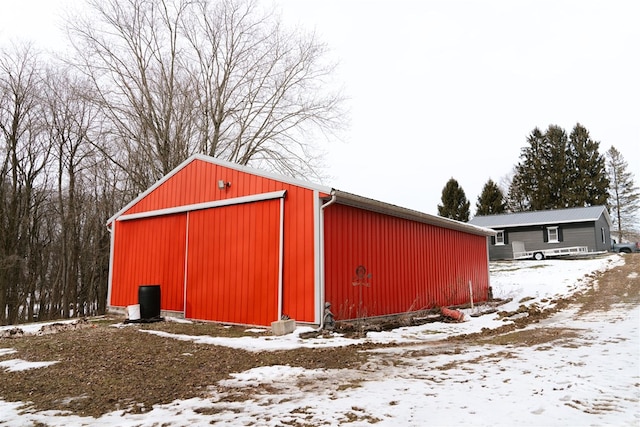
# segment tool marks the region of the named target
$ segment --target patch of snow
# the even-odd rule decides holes
[[[247,329],[243,332],[249,333],[253,333],[262,334],[268,331],[266,328],[251,328]]]
[[[12,354],[17,352],[18,351],[12,348],[0,348],[0,356],[6,355],[8,354]]]
[[[176,339],[184,341],[192,341],[199,344],[205,344],[223,346],[255,352],[287,350],[302,348],[335,347],[352,345],[364,342],[364,340],[356,340],[342,337],[337,334],[328,339],[323,338],[307,339],[300,338],[300,334],[313,331],[316,329],[306,326],[297,327],[293,333],[279,336],[254,336],[232,337],[195,336],[189,335],[168,333],[163,331],[147,330],[141,330],[141,332],[164,337]]]
[[[165,321],[177,323],[190,324],[194,322],[192,321],[187,319],[171,316],[167,316],[163,318],[165,319]]]
[[[3,368],[7,371],[20,371],[44,367],[52,365],[59,362],[55,361],[45,362],[29,362],[24,360],[18,359],[10,359],[12,360],[0,361],[0,368]]]
[[[78,321],[77,317],[73,319],[69,319],[52,321],[46,322],[30,323],[14,325],[0,326],[0,332],[7,331],[14,329],[20,329],[24,335],[35,335],[41,332],[42,328],[48,326],[55,324],[71,324]]]

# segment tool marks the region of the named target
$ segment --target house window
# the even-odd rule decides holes
[[[558,228],[557,226],[555,227],[548,227],[547,230],[548,242],[551,243],[558,243],[559,241]]]
[[[602,242],[604,244],[606,244],[606,239],[605,230],[602,226],[601,230],[601,234]]]
[[[497,230],[496,229],[497,233],[495,237],[495,244],[498,245],[505,245],[504,232],[503,230]]]

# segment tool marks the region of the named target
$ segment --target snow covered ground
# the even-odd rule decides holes
[[[407,345],[374,350],[366,366],[356,370],[310,370],[287,366],[262,367],[239,373],[217,385],[251,393],[254,397],[248,401],[229,399],[212,384],[209,398],[197,398],[156,407],[144,414],[109,413],[97,419],[52,412],[37,412],[21,409],[22,404],[0,401],[0,426],[192,426],[233,425],[271,426],[292,425],[409,426],[438,425],[580,426],[595,425],[640,426],[640,307],[619,305],[606,312],[596,312],[579,317],[575,308],[564,310],[549,319],[527,328],[566,328],[580,331],[573,336],[530,346],[445,344],[433,343],[449,336],[477,332],[506,324],[495,313],[472,317],[479,308],[465,310],[467,320],[462,323],[435,323],[370,334],[359,341],[340,337],[301,340],[299,334],[311,329],[299,326],[293,335],[232,338],[177,336],[173,337],[257,351],[288,349],[303,346],[319,347],[342,346],[367,341],[382,343],[393,342]],[[512,311],[522,304],[552,305],[552,299],[583,290],[592,279],[586,276],[624,263],[622,256],[611,255],[595,259],[528,261],[491,264],[491,281],[495,298],[513,298],[499,310]],[[30,365],[27,361],[12,360],[0,363],[3,369],[47,369],[44,365]],[[7,355],[12,349],[2,349]]]

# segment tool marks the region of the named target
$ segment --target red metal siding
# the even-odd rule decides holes
[[[203,160],[195,159],[176,172],[122,214],[132,214],[282,190],[287,190],[284,205],[283,312],[301,322],[315,322],[314,215],[314,191],[309,189],[211,163]],[[167,261],[173,270],[178,268],[178,258],[184,263],[184,255],[179,258],[175,240],[182,238],[182,249],[184,251],[185,225],[175,225],[175,236],[162,233],[158,235],[153,226],[158,223],[143,220],[117,221],[117,229],[126,223],[130,224],[121,234],[131,233],[157,251],[171,251],[171,261]],[[124,237],[117,231],[114,256],[111,305],[120,306],[131,304],[131,293],[125,298],[126,291],[121,288],[124,282],[120,278],[127,275],[131,266],[146,262],[162,262],[167,256],[156,256],[151,251],[146,258],[126,260],[122,255],[130,251],[132,237]],[[244,224],[258,236],[266,232],[265,241],[269,240],[273,228],[264,229],[260,213],[256,213]],[[207,298],[208,304],[213,304],[210,310],[233,312],[243,309],[230,302],[225,293],[224,298]],[[244,243],[236,246],[236,255],[244,261],[255,255],[247,253],[254,250],[244,239]],[[215,221],[227,221],[227,223],[219,223],[220,227],[235,227],[234,222],[240,218],[216,216],[210,212]],[[162,294],[163,303],[166,283],[174,279],[154,275],[154,283],[163,283]],[[211,252],[208,256],[212,257],[222,249],[214,246],[201,247]],[[218,180],[232,183],[230,187],[220,191],[217,185]],[[261,265],[252,264],[249,268],[270,270],[271,264]],[[184,288],[171,285],[171,294],[181,292],[184,296]],[[205,264],[198,264],[198,268],[213,274]],[[207,310],[202,306],[195,311],[186,310],[190,313],[201,313]],[[270,321],[277,320],[280,314],[276,313]],[[229,287],[235,286],[234,281],[227,281]],[[197,272],[189,269],[189,277]],[[136,277],[132,283],[137,283],[140,279]],[[265,300],[265,307],[272,305]],[[174,249],[162,248],[171,245]],[[241,241],[245,237],[236,235]],[[163,305],[162,309],[170,309]],[[226,209],[222,207],[213,210]]]
[[[267,325],[278,318],[279,236],[280,232],[279,209],[279,199],[198,211],[189,213],[189,251],[187,272],[186,317],[198,319],[244,324]]]
[[[314,203],[312,191],[303,191],[293,188],[285,200],[284,229],[284,272],[283,313],[300,322],[315,322],[315,272],[314,259],[315,255],[314,242],[314,216],[313,209]]]
[[[474,301],[486,300],[488,292],[488,271],[486,237],[478,236],[376,213],[339,204],[334,204],[325,209],[325,300],[330,301],[335,315],[339,319],[395,314],[439,306],[456,305],[469,302],[469,280],[473,287]],[[361,277],[355,272],[359,265],[366,269],[366,274]]]
[[[312,192],[310,190],[288,184],[275,180],[255,175],[196,159],[188,164],[171,176],[124,213],[129,214],[213,201],[270,192],[285,189],[289,192],[295,192],[294,188],[304,192]],[[222,191],[218,187],[218,180],[223,180],[232,184]]]
[[[112,277],[112,288],[110,306],[126,306],[138,303],[138,289],[140,285],[151,284],[161,284],[161,308],[165,310],[183,311],[184,256],[186,239],[185,235],[186,213],[159,217],[126,221],[116,221],[114,231],[114,253]]]

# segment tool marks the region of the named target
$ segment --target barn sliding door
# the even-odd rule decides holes
[[[157,284],[161,285],[161,306],[162,310],[182,311],[184,306],[184,260],[186,236],[186,212],[177,214],[137,219],[126,221],[117,221],[115,225],[112,291],[109,303],[113,306],[125,306],[138,303],[138,290],[140,285]]]
[[[189,212],[187,222],[187,259],[185,311],[186,318],[243,324],[268,325],[279,317],[278,312],[280,247],[280,199],[272,199],[199,210]]]

